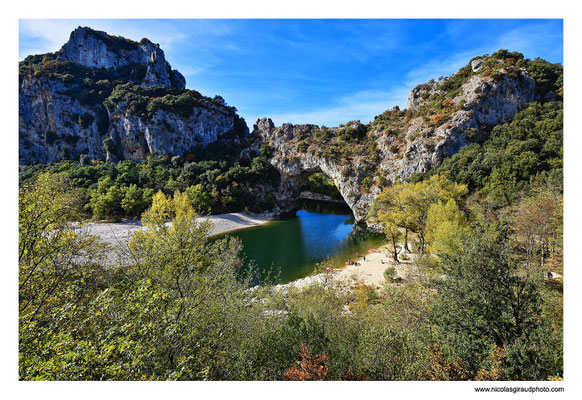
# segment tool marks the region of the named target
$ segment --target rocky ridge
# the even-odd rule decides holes
[[[91,159],[126,159],[142,161],[150,154],[183,155],[196,146],[204,146],[219,139],[240,144],[248,134],[248,129],[233,107],[227,106],[221,97],[208,98],[193,90],[184,89],[185,81],[181,74],[171,68],[159,46],[146,39],[136,42],[79,26],[72,34],[69,40],[58,53],[30,57],[21,62],[19,98],[19,159],[21,164],[44,163],[67,159],[77,159],[83,153]]]
[[[484,139],[494,125],[507,122],[519,111],[535,98],[536,83],[523,68],[500,68],[495,75],[483,72],[483,59],[475,59],[470,63],[471,69],[467,78],[453,91],[445,89],[453,77],[420,85],[412,90],[408,98],[408,108],[402,111],[396,108],[383,114],[368,126],[364,126],[358,121],[352,121],[337,128],[321,128],[315,125],[297,125],[285,124],[276,128],[270,119],[260,119],[254,126],[253,133],[275,149],[270,161],[280,173],[281,181],[276,198],[282,208],[291,208],[300,194],[306,176],[320,171],[331,177],[359,223],[365,219],[368,207],[386,185],[397,180],[408,180],[413,174],[426,172],[444,158],[456,154],[464,145]],[[428,108],[430,101],[438,103],[439,113]],[[328,137],[319,141],[316,136],[320,136],[323,129]],[[352,132],[353,140],[345,138],[346,132]],[[467,74],[466,69],[458,72]]]
[[[165,58],[165,54],[158,44],[154,44],[149,40],[144,38],[139,43],[122,37],[113,36],[101,31],[97,31],[87,27],[79,27],[71,33],[69,41],[59,51],[57,60],[71,62],[87,68],[98,68],[115,69],[130,65],[141,65],[146,67],[146,72],[140,84],[150,86],[158,85],[185,88],[185,78],[177,70],[173,70]]]

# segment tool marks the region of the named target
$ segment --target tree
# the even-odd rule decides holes
[[[370,220],[378,222],[379,211],[383,209],[382,215],[384,219],[382,223],[391,223],[401,228],[408,229],[417,234],[420,242],[419,251],[424,253],[426,238],[425,231],[429,208],[440,201],[446,202],[451,199],[457,202],[468,192],[467,186],[453,183],[443,176],[433,175],[429,179],[415,183],[398,183],[384,190],[373,203],[369,215]]]
[[[191,202],[192,206],[197,213],[201,214],[205,214],[210,213],[216,202],[209,193],[206,192],[201,184],[199,184],[188,187],[185,192]]]
[[[455,200],[450,199],[445,203],[439,200],[438,204],[432,204],[429,208],[427,216],[425,232],[427,245],[429,251],[439,254],[446,253],[457,253],[461,251],[461,241],[463,237],[468,231],[468,223],[465,214],[459,209]]]
[[[23,186],[19,192],[19,307],[21,314],[31,318],[42,313],[45,307],[49,307],[72,275],[80,273],[85,263],[92,262],[92,257],[98,260],[98,249],[92,239],[78,233],[71,221],[78,219],[79,205],[75,191],[70,190],[67,174],[54,174],[44,173],[39,175],[36,181]]]
[[[547,379],[548,375],[561,375],[562,350],[555,341],[550,340],[548,323],[540,319],[541,299],[537,283],[518,273],[519,264],[510,247],[507,231],[488,224],[476,226],[462,241],[462,252],[442,255],[440,264],[446,279],[434,281],[438,296],[431,314],[437,330],[436,337],[447,355],[460,358],[465,368],[474,374],[482,368],[495,345],[508,351],[504,376],[511,379]]]
[[[402,248],[399,245],[401,239],[403,235],[400,229],[396,224],[392,222],[390,217],[385,210],[379,210],[378,217],[383,224],[384,233],[389,241],[391,242],[392,248],[392,252],[393,258],[396,263],[400,263],[398,256]]]
[[[115,184],[113,184],[113,180],[108,176],[99,179],[98,186],[97,188],[91,191],[89,204],[93,211],[93,216],[96,218],[105,218],[118,216],[122,214],[122,201],[124,197],[123,191]]]
[[[61,366],[47,360],[63,349],[65,341],[75,341],[66,332],[72,322],[81,320],[83,306],[95,283],[95,276],[101,271],[97,264],[103,259],[105,247],[86,234],[80,225],[72,223],[78,219],[79,204],[77,191],[70,189],[68,178],[65,173],[57,174],[41,173],[34,182],[22,185],[19,192],[19,374],[21,379],[47,379],[47,374]]]
[[[117,145],[113,139],[109,137],[106,138],[102,141],[103,147],[107,153],[107,157],[108,159],[112,158],[116,156],[119,150]]]
[[[128,187],[125,187],[123,191],[124,192],[124,196],[121,202],[121,206],[123,210],[127,215],[134,216],[140,215],[149,205],[150,202],[148,202],[147,196],[148,195],[144,196],[144,190],[139,188],[138,188],[136,184],[132,184]]]
[[[517,239],[520,244],[525,251],[529,261],[533,258],[535,251],[539,249],[540,255],[540,264],[543,268],[546,254],[547,255],[552,244],[556,244],[561,248],[562,214],[562,209],[560,201],[547,191],[543,191],[534,196],[521,201],[514,216],[512,225],[515,231]]]

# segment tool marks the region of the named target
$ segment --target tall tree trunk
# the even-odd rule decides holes
[[[411,252],[408,245],[408,228],[405,228],[404,246],[404,250],[408,253],[410,253]]]
[[[393,255],[395,262],[399,264],[400,262],[398,258],[398,253],[399,253],[396,239],[394,235],[391,235],[393,248]]]

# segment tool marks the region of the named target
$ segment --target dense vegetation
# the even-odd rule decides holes
[[[82,156],[79,162],[67,161],[46,165],[20,166],[20,184],[34,181],[40,172],[63,173],[69,177],[70,186],[78,191],[78,197],[83,206],[84,216],[99,219],[115,219],[138,216],[151,205],[153,195],[159,191],[171,196],[177,189],[188,195],[197,214],[214,214],[246,210],[258,212],[273,208],[274,199],[271,193],[278,180],[278,174],[267,161],[265,149],[251,157],[238,157],[240,149],[228,146],[220,141],[203,148],[194,149],[187,159],[180,156],[150,156],[146,162],[138,163],[128,160],[117,163],[92,161]]]
[[[490,379],[512,379],[543,380],[563,375],[562,281],[546,279],[549,271],[562,273],[562,196],[559,188],[538,185],[509,207],[501,211],[495,211],[486,202],[467,198],[467,185],[450,183],[444,176],[434,175],[429,179],[414,183],[401,183],[384,190],[370,210],[370,219],[383,224],[396,264],[403,248],[402,237],[409,232],[414,232],[414,242],[419,255],[417,262],[421,275],[420,284],[430,298],[430,306],[426,307],[427,328],[431,333],[431,365],[423,373],[431,379],[466,380],[486,376]],[[496,363],[495,373],[482,371]]]
[[[532,184],[546,184],[561,191],[563,175],[563,103],[547,102],[545,103],[532,103],[524,110],[514,116],[512,122],[497,126],[493,129],[488,139],[481,144],[472,144],[463,148],[454,156],[446,160],[432,172],[445,174],[454,181],[466,184],[481,197],[486,197],[493,207],[499,208],[510,205],[523,192],[527,192]]]

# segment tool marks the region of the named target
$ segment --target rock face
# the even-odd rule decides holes
[[[21,80],[19,102],[19,159],[21,164],[28,164],[38,162],[50,162],[60,159],[64,152],[76,154],[87,153],[92,159],[105,159],[105,153],[102,143],[108,132],[100,133],[97,127],[97,123],[102,117],[108,119],[107,111],[101,106],[90,106],[82,105],[75,99],[69,96],[61,94],[66,90],[66,84],[56,80],[44,80],[31,77]],[[78,120],[84,117],[86,121],[93,120],[88,126]]]
[[[69,41],[59,51],[58,60],[71,62],[87,68],[98,68],[115,69],[133,64],[146,66],[147,70],[141,84],[148,86],[158,85],[185,88],[185,78],[177,70],[172,70],[170,64],[166,61],[164,53],[160,47],[147,39],[143,39],[138,43],[122,37],[111,36],[104,32],[85,27],[79,27],[71,33]]]
[[[382,169],[386,171],[390,180],[398,178],[405,180],[415,173],[426,172],[431,166],[439,163],[444,157],[454,155],[465,145],[484,138],[488,133],[488,129],[496,125],[510,121],[514,114],[521,110],[530,102],[534,100],[535,84],[534,80],[527,76],[523,70],[515,77],[503,75],[498,80],[480,75],[473,75],[461,88],[460,94],[452,99],[453,105],[457,110],[443,123],[431,117],[428,122],[422,116],[410,120],[405,138],[406,146],[403,151],[404,157],[399,157],[391,153],[392,137],[381,134],[377,145],[383,157]],[[421,94],[413,90],[408,99],[408,106],[413,111],[426,103]],[[427,90],[429,94],[438,90],[439,82],[435,82],[434,86]]]
[[[270,119],[259,119],[255,125],[253,133],[276,149],[270,161],[281,174],[281,182],[277,195],[278,203],[291,208],[298,197],[307,176],[320,171],[332,178],[347,204],[352,210],[357,221],[363,221],[369,206],[381,191],[382,186],[370,171],[375,171],[375,176],[382,176],[384,181],[406,180],[416,173],[427,172],[432,165],[437,165],[443,158],[454,154],[467,144],[484,138],[494,125],[507,122],[530,102],[534,100],[535,82],[522,69],[512,74],[505,74],[503,70],[496,78],[478,74],[471,76],[460,88],[455,98],[446,100],[450,113],[445,119],[439,114],[422,113],[422,108],[427,106],[430,95],[442,95],[441,87],[446,81],[431,81],[412,90],[408,98],[408,109],[394,130],[403,129],[397,133],[388,126],[371,124],[367,128],[357,121],[348,123],[343,126],[355,130],[367,130],[366,135],[377,150],[373,162],[368,155],[355,155],[348,159],[328,156],[321,149],[337,143],[338,128],[330,128],[332,139],[319,145],[319,151],[305,145],[319,128],[314,125],[295,125],[285,124],[277,128]],[[480,64],[476,59],[472,64],[474,71],[478,72]],[[363,185],[365,178],[374,180],[374,185]],[[299,145],[303,137],[303,148]]]
[[[300,196],[302,187],[307,177],[316,172],[322,172],[332,179],[345,201],[352,210],[358,221],[363,220],[367,208],[378,193],[365,193],[361,191],[360,184],[365,175],[359,164],[353,165],[350,170],[339,162],[307,153],[300,152],[292,143],[293,139],[306,134],[311,135],[320,128],[315,125],[301,125],[283,124],[280,128],[276,128],[271,119],[259,119],[254,126],[253,133],[259,135],[262,140],[275,148],[275,152],[269,161],[279,171],[281,178],[276,198],[282,210],[293,208],[295,202]],[[347,124],[357,129],[363,129],[363,125],[355,121]]]
[[[136,42],[87,28],[77,28],[55,58],[31,69],[21,70],[19,97],[19,159],[21,164],[43,163],[66,159],[78,159],[80,154],[86,154],[92,159],[130,159],[136,161],[144,160],[148,154],[184,155],[194,146],[204,146],[219,139],[239,143],[248,135],[248,129],[233,107],[228,107],[221,98],[211,99],[184,88],[185,80],[179,72],[172,70],[159,46],[146,39]],[[118,101],[106,102],[120,86],[130,83],[130,93]],[[166,104],[153,109],[151,103],[165,99]],[[156,92],[139,94],[139,87]],[[136,105],[127,102],[136,98],[135,103],[142,106],[136,111]],[[177,104],[174,111],[171,104]]]

